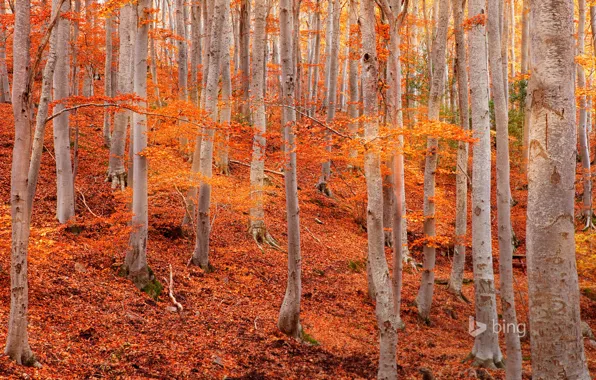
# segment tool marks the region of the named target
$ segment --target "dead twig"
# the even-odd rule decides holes
[[[82,191],[81,191],[77,188],[76,190],[81,196],[83,203],[86,207],[89,212],[94,216],[97,218],[100,218],[100,216],[94,213],[90,208],[87,203],[84,195]]]
[[[173,265],[169,264],[169,282],[168,286],[169,292],[169,296],[173,304],[179,312],[183,312],[183,307],[176,299],[174,295],[174,291],[173,274],[172,266]]]

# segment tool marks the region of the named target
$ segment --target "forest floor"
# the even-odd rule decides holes
[[[101,144],[100,122],[83,127],[77,178],[77,220],[63,227],[55,219],[55,172],[50,135],[46,140],[50,152],[44,152],[38,191],[34,207],[29,260],[29,341],[43,366],[40,370],[16,366],[4,355],[0,356],[0,378],[39,378],[46,379],[87,378],[308,379],[375,378],[379,345],[373,305],[367,294],[365,260],[367,249],[366,234],[354,212],[339,199],[327,199],[312,189],[319,172],[319,163],[299,152],[300,213],[302,228],[302,327],[318,344],[302,343],[281,334],[276,327],[277,316],[285,290],[287,261],[285,253],[266,247],[262,252],[247,234],[247,214],[223,202],[215,204],[210,258],[215,271],[208,273],[188,264],[195,238],[181,233],[179,226],[184,213],[178,192],[150,190],[148,261],[157,278],[165,284],[169,276],[169,264],[173,269],[175,296],[185,309],[178,314],[165,292],[156,301],[136,289],[128,280],[118,276],[128,238],[126,200],[129,193],[114,192],[104,180],[109,152]],[[400,379],[422,379],[421,368],[428,368],[437,379],[489,378],[485,371],[475,371],[462,361],[472,349],[473,339],[468,333],[468,317],[474,315],[474,307],[448,294],[445,286],[437,283],[430,326],[419,320],[414,303],[421,273],[405,265],[402,316],[407,328],[399,333],[398,360]],[[13,130],[9,105],[0,105],[0,290],[0,342],[5,342],[10,301],[10,213],[9,196]],[[266,215],[269,232],[285,246],[285,203],[279,177],[272,179],[276,189],[268,199]],[[519,322],[527,324],[527,286],[524,268],[517,268],[515,284]],[[523,190],[513,179],[514,197],[518,202],[513,211],[515,230],[522,231],[525,210]],[[232,164],[232,176],[227,179],[227,191],[246,187],[249,168]],[[581,296],[582,318],[596,328],[596,301]],[[448,279],[451,259],[439,249],[436,278]],[[469,249],[463,292],[468,299],[474,300]],[[523,339],[524,378],[530,378],[529,337]],[[585,341],[591,374],[596,374],[596,346]],[[408,189],[409,208],[419,209],[422,203],[420,190]],[[450,202],[455,200],[452,179],[438,180]],[[412,222],[411,241],[421,236],[420,223]],[[413,246],[412,257],[422,262],[421,248]],[[504,371],[489,371],[494,378],[504,378]],[[231,152],[234,159],[241,157],[239,150]]]

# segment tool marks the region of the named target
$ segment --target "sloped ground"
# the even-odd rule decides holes
[[[0,356],[0,377],[71,378],[211,378],[262,379],[288,378],[305,379],[370,378],[376,377],[377,337],[373,305],[367,296],[365,270],[366,234],[355,220],[354,213],[340,200],[327,200],[311,190],[320,169],[316,162],[305,162],[299,155],[303,262],[302,325],[320,345],[302,344],[279,333],[276,327],[277,314],[284,294],[286,275],[286,254],[267,247],[262,253],[246,233],[246,214],[223,203],[217,203],[213,228],[211,258],[215,271],[209,274],[187,264],[194,245],[194,237],[183,237],[177,227],[184,214],[177,192],[151,192],[148,259],[159,280],[165,282],[173,265],[175,295],[185,310],[180,313],[170,311],[171,303],[165,293],[156,302],[137,290],[129,281],[117,276],[118,265],[122,262],[128,235],[125,196],[113,192],[104,180],[108,154],[101,145],[100,131],[94,126],[83,128],[77,188],[77,219],[70,228],[61,227],[54,219],[55,197],[54,163],[49,153],[44,153],[40,183],[36,200],[30,250],[30,342],[44,368],[38,370],[16,366],[5,356]],[[465,379],[477,376],[462,360],[472,348],[473,338],[467,334],[468,317],[474,313],[473,307],[450,296],[443,285],[436,286],[431,326],[419,322],[414,304],[420,275],[410,267],[404,271],[403,316],[407,328],[399,334],[398,359],[400,378],[419,379],[421,366],[429,369],[437,379]],[[10,218],[9,193],[12,128],[9,108],[2,104],[0,128],[0,289],[0,343],[5,341],[9,307]],[[275,188],[267,206],[267,220],[271,233],[285,245],[285,205],[281,188]],[[526,280],[521,269],[517,273],[518,307],[522,322],[526,322],[527,306]],[[242,189],[248,181],[248,169],[234,164],[228,189]],[[582,297],[582,316],[595,327],[596,323],[596,302]],[[449,278],[449,258],[439,256],[437,278]],[[596,348],[586,344],[591,371],[596,374]],[[413,209],[422,202],[415,190],[407,192]],[[529,370],[529,340],[523,342],[526,376]],[[464,285],[464,295],[473,300],[472,284]],[[412,222],[414,238],[420,225]],[[505,373],[496,371],[491,374],[500,379]],[[421,261],[419,249],[414,249],[413,255]],[[232,153],[239,160],[241,149]],[[51,152],[51,135],[46,141]]]

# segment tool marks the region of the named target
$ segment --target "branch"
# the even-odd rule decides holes
[[[78,189],[75,190],[78,191],[82,198],[82,200],[87,209],[91,214],[97,218],[100,218],[100,216],[99,216],[92,211],[88,205],[85,198],[84,194]]]
[[[265,102],[268,104],[275,106],[283,107],[294,110],[294,111],[307,118],[311,120],[317,124],[325,128],[335,134],[343,138],[352,139],[350,136],[342,133],[329,126],[325,123],[309,115],[298,109],[294,106],[286,105],[277,103],[273,103]]]
[[[176,299],[174,295],[174,290],[173,275],[172,266],[173,265],[169,264],[169,296],[172,302],[178,311],[178,312],[182,312],[183,311],[183,307]]]
[[[231,160],[228,162],[232,163],[248,167],[251,167],[251,165],[243,162],[234,160]],[[274,174],[276,174],[281,176],[285,176],[285,173],[268,169],[265,168],[264,171],[267,172]]]

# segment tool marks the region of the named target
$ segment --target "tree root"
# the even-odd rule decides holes
[[[478,358],[474,353],[469,353],[461,362],[464,363],[471,361],[471,366],[476,368],[497,369],[502,369],[506,367],[503,361],[495,362],[493,358],[482,359]]]
[[[108,177],[106,179],[107,182],[111,182],[111,189],[114,190],[118,188],[119,186],[121,191],[124,191],[127,185],[127,173],[125,172],[110,172],[112,173],[108,173]]]
[[[324,195],[331,198],[333,196],[331,191],[328,186],[327,182],[320,181],[316,186],[317,190]]]
[[[283,249],[277,241],[267,230],[264,226],[260,227],[254,226],[249,227],[249,232],[256,244],[263,253],[264,251],[262,244],[266,244],[275,249],[283,252]]]

